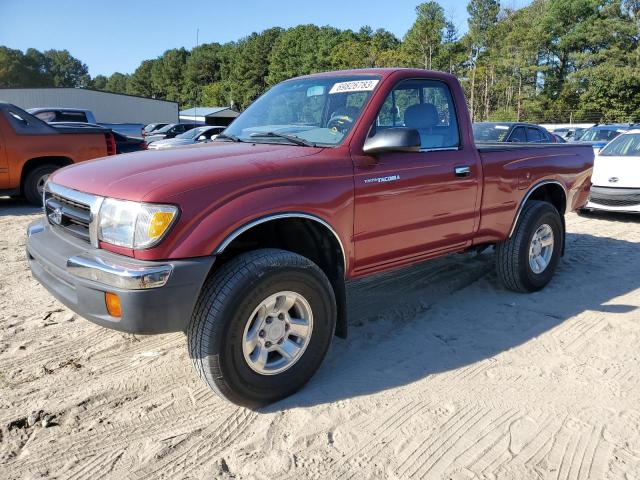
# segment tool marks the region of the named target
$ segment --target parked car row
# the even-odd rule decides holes
[[[618,135],[597,153],[594,162],[594,168],[592,176],[592,185],[589,200],[585,208],[587,210],[601,210],[634,213],[640,213],[640,129],[629,129]]]
[[[522,122],[481,122],[473,124],[473,132],[476,143],[481,144],[510,143],[573,143],[590,145],[594,149],[595,159],[589,201],[582,211],[599,210],[640,213],[640,130],[634,124],[617,124],[595,125],[589,128],[580,128],[562,127],[550,132],[541,126]]]
[[[159,130],[169,124],[167,123],[150,123],[145,126],[142,130],[142,136],[145,137],[149,135],[153,132]]]
[[[589,145],[593,148],[595,156],[589,200],[582,212],[596,210],[600,210],[631,213],[640,213],[640,128],[639,124],[600,124],[592,125],[587,128],[580,128],[563,125],[553,130],[552,134],[562,136],[569,142]]]
[[[473,133],[475,142],[480,144],[493,143],[562,143],[553,135],[544,128],[538,125],[522,122],[481,122],[473,124]]]
[[[145,140],[149,144],[155,141],[160,140],[173,138],[194,128],[199,126],[195,124],[179,123],[171,123],[163,126],[152,131],[144,136]]]
[[[171,148],[197,143],[210,141],[227,127],[220,126],[201,126],[191,123],[152,123],[147,125],[135,124],[112,124],[98,123],[91,110],[74,108],[33,108],[26,110],[32,115],[52,125],[103,127],[112,131],[116,144],[116,153],[128,153],[149,148],[153,150]],[[197,128],[197,132],[192,131]]]
[[[634,124],[606,124],[604,125],[596,125],[581,132],[579,136],[575,136],[572,138],[572,142],[589,143],[593,148],[596,154],[608,143],[619,135],[633,128]]]
[[[595,125],[589,128],[580,128],[562,127],[550,131],[539,125],[523,122],[479,122],[473,124],[474,141],[481,144],[494,143],[561,143],[572,142],[585,143],[591,145],[596,153],[612,140],[622,133],[637,126],[630,124],[613,124]]]
[[[220,126],[202,126],[190,129],[172,138],[168,137],[155,141],[149,142],[149,137],[147,137],[148,145],[148,149],[155,150],[173,148],[180,146],[190,145],[201,142],[206,142],[216,138],[226,127]]]
[[[552,134],[563,139],[564,141],[568,141],[574,138],[578,137],[584,132],[585,128],[577,127],[560,127],[552,130],[551,131]]]

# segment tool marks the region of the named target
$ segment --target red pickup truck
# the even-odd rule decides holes
[[[318,368],[334,335],[345,336],[347,331],[345,282],[447,254],[494,245],[498,277],[507,288],[521,292],[537,291],[549,282],[564,250],[564,214],[586,204],[594,155],[591,147],[571,144],[475,145],[461,85],[451,74],[411,69],[373,69],[316,74],[281,82],[256,101],[213,143],[175,150],[134,153],[64,168],[51,176],[45,188],[45,217],[28,226],[27,254],[33,275],[60,301],[89,320],[106,327],[134,333],[187,332],[189,353],[199,376],[217,393],[238,404],[254,407],[278,400],[298,390]]]

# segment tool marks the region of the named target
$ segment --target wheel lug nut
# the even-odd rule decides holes
[[[260,330],[259,333],[259,337],[263,338],[264,336],[265,338],[266,332],[264,330]]]
[[[265,342],[265,347],[269,348],[270,346],[271,348],[272,343],[270,341],[266,341],[268,342]]]
[[[284,320],[284,314],[282,313],[281,312],[278,316],[278,317],[280,320]]]
[[[271,324],[272,320],[271,317],[269,317],[266,319],[266,323],[268,324]]]

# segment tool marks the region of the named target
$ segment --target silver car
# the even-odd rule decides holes
[[[148,150],[155,150],[173,148],[212,140],[227,127],[222,126],[204,126],[191,129],[173,138],[154,141],[148,145]]]

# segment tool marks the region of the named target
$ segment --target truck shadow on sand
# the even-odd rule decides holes
[[[11,216],[20,216],[37,214],[42,212],[42,209],[27,202],[24,198],[18,197],[0,197],[0,217]]]
[[[559,265],[553,280],[544,290],[531,294],[519,294],[505,290],[498,282],[493,266],[494,255],[491,249],[480,255],[463,254],[437,260],[396,272],[353,282],[348,286],[350,325],[349,339],[344,340],[336,338],[320,370],[300,392],[265,409],[270,411],[328,403],[375,393],[423,380],[430,375],[461,369],[486,360],[548,332],[574,316],[589,311],[612,315],[627,313],[639,308],[615,299],[640,288],[640,244],[617,239],[575,233],[567,235],[566,253]],[[618,218],[636,229],[639,223],[635,219]],[[596,323],[597,314],[583,321]]]

